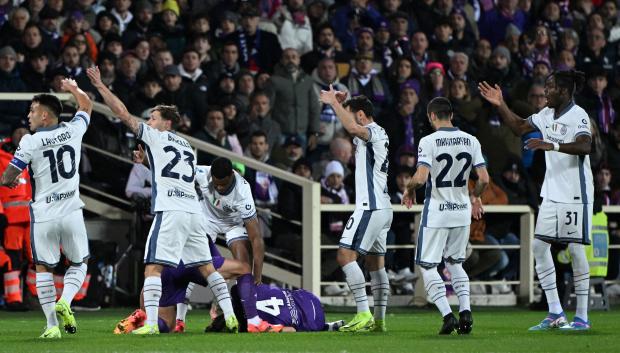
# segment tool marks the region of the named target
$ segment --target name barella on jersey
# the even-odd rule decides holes
[[[195,175],[195,168],[194,163],[196,159],[191,145],[183,138],[170,131],[161,131],[152,128],[141,122],[138,136],[146,145],[146,151],[150,167],[152,179],[151,183],[152,189],[151,212],[176,210],[192,213],[201,213],[201,208],[194,185]]]
[[[387,189],[388,156],[389,139],[385,130],[374,122],[365,126],[368,130],[369,134],[369,140],[365,141],[357,137],[353,138],[353,142],[356,146],[355,157],[356,167],[355,174],[356,196],[356,209],[371,210],[391,208],[390,198]]]
[[[212,183],[212,178],[210,172],[211,167],[207,166],[198,166],[196,170],[196,180],[200,187],[202,198],[201,202],[209,220],[213,222],[225,227],[233,227],[243,225],[243,221],[256,217],[256,209],[249,183],[240,175],[234,171],[235,180],[232,184],[230,189],[226,193],[221,194],[216,191]]]
[[[426,192],[422,220],[422,225],[431,228],[447,228],[465,226],[471,224],[471,206],[467,184],[472,166],[481,167],[485,165],[479,141],[473,136],[461,131],[457,127],[452,128],[441,128],[420,140],[418,152],[418,165],[424,165],[431,169],[426,186]]]
[[[555,151],[545,151],[546,172],[541,192],[541,197],[553,201],[563,203],[592,203],[594,194],[593,176],[590,167],[590,160],[588,155],[582,156],[568,154]],[[581,135],[591,136],[590,123],[589,117],[585,111],[573,102],[555,119],[554,114],[555,110],[547,107],[528,118],[528,123],[541,132],[545,140],[561,144],[575,142],[576,138]]]
[[[60,218],[84,206],[79,196],[79,186],[80,180],[78,169],[80,163],[82,138],[88,127],[91,118],[85,111],[78,111],[70,122],[63,122],[53,127],[39,128],[33,135],[26,135],[22,138],[10,164],[23,171],[30,163],[30,171],[33,182],[33,200],[31,204],[33,221],[42,222]]]

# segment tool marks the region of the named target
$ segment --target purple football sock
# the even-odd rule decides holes
[[[169,328],[166,323],[162,318],[158,318],[158,325],[160,333],[169,333]]]
[[[257,296],[256,292],[256,288],[254,283],[254,279],[253,275],[248,273],[241,276],[237,279],[237,287],[238,291],[246,316],[246,318],[250,319],[258,315],[256,307]]]

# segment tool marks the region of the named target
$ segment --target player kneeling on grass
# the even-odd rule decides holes
[[[174,327],[173,333],[181,333],[185,331],[185,318],[186,310],[181,312],[177,310],[178,305],[185,303],[191,290],[187,290],[191,282],[207,287],[209,285],[196,267],[186,267],[181,263],[177,268],[166,267],[162,272],[162,295],[159,302],[158,325],[160,333],[169,333],[171,327]],[[242,262],[222,257],[214,244],[209,242],[210,251],[213,256],[213,264],[215,268],[224,278],[229,279],[251,275],[249,266]],[[256,287],[252,281],[239,283],[237,298],[241,300],[246,317],[258,316],[257,310]],[[143,326],[146,318],[144,310],[143,299],[141,295],[141,309],[136,310],[129,316],[118,323],[114,330],[114,334],[130,333],[134,330]],[[259,320],[259,325],[254,325],[241,322],[246,331],[255,332],[280,332],[283,327],[277,324],[271,324],[264,320]],[[226,323],[223,328],[226,329]]]
[[[283,326],[282,332],[313,331],[336,331],[345,324],[343,320],[329,323],[325,323],[325,315],[319,299],[313,294],[303,289],[295,290],[286,289],[271,285],[260,284],[256,287],[258,312],[261,319],[275,325]],[[232,286],[231,293],[235,314],[239,317],[246,317],[245,306],[240,296],[238,286]],[[223,315],[218,315],[204,331],[209,332],[221,332],[225,330],[225,321]],[[240,322],[239,332],[247,332],[247,326]]]
[[[474,137],[452,126],[453,109],[448,98],[438,97],[430,101],[427,108],[428,118],[435,132],[421,139],[418,150],[418,168],[407,188],[402,200],[403,204],[410,208],[414,200],[414,191],[426,183],[426,192],[417,243],[416,262],[420,267],[428,297],[435,303],[443,317],[443,325],[439,334],[451,334],[456,328],[459,334],[467,334],[471,332],[473,321],[471,314],[469,294],[469,279],[461,264],[465,261],[466,247],[469,239],[471,218],[480,219],[483,211],[480,197],[489,180],[479,141]],[[444,259],[446,268],[450,272],[452,285],[459,300],[459,322],[454,316],[447,300],[445,284],[436,268]],[[473,165],[479,177],[472,195],[468,193],[467,182]]]

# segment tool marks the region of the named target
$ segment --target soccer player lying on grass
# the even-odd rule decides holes
[[[295,290],[286,289],[271,285],[259,284],[256,288],[258,313],[261,319],[270,323],[283,326],[282,332],[313,331],[336,331],[345,324],[343,320],[329,323],[325,323],[325,315],[319,299],[313,294],[303,289]],[[232,286],[231,295],[235,312],[240,317],[246,316],[244,303],[239,294],[238,286]],[[226,329],[224,315],[220,315],[214,318],[211,324],[206,328],[205,332],[222,332]],[[240,321],[239,332],[247,332],[247,326]]]
[[[176,268],[166,267],[162,272],[161,278],[162,282],[162,295],[159,303],[158,324],[160,333],[168,333],[173,326],[173,332],[185,332],[184,315],[181,320],[175,320],[177,316],[177,304],[184,303],[189,283],[195,283],[205,287],[209,285],[196,267],[185,267],[182,263]],[[236,260],[223,258],[213,243],[209,240],[209,245],[215,269],[227,280],[250,274],[250,269],[248,265]],[[144,311],[143,296],[141,296],[141,309],[137,309],[128,317],[119,322],[114,329],[115,334],[129,333],[145,324],[146,315]],[[237,298],[241,297],[245,313],[249,313],[248,317],[257,316],[256,288],[252,281],[247,285],[239,285],[239,291],[235,291]],[[260,324],[243,323],[244,330],[255,333],[262,332],[280,332],[284,326],[260,320]]]

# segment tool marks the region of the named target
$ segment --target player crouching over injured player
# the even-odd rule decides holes
[[[209,285],[196,267],[186,267],[181,263],[177,268],[167,267],[163,269],[161,277],[162,283],[162,295],[159,302],[158,325],[160,333],[169,333],[171,327],[174,327],[173,333],[181,333],[185,331],[185,312],[181,313],[181,320],[177,313],[177,305],[185,302],[187,294],[192,292],[187,288],[191,282],[207,287]],[[251,276],[249,265],[236,260],[224,258],[219,252],[214,244],[210,240],[209,245],[215,269],[226,279],[231,279],[246,275]],[[242,303],[244,313],[257,313],[257,295],[255,286],[251,280],[248,285],[239,284],[235,293],[236,300]],[[146,319],[146,314],[144,310],[143,296],[141,294],[141,309],[137,309],[129,316],[118,323],[114,330],[114,334],[130,333],[134,330],[143,326]],[[251,325],[241,322],[245,332],[279,332],[283,330],[283,325],[267,322],[261,317],[260,325]],[[226,323],[221,331],[226,329]]]

